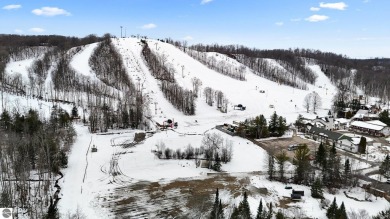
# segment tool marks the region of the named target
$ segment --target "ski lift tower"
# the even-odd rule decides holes
[[[91,152],[97,152],[97,148],[95,144],[94,144],[91,150]]]

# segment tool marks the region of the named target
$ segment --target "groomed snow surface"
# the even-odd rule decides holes
[[[180,148],[184,150],[189,144],[194,147],[200,147],[204,133],[219,133],[224,138],[233,141],[233,157],[231,162],[222,166],[223,171],[233,174],[240,174],[249,181],[247,186],[253,188],[266,188],[269,195],[257,195],[248,197],[253,216],[261,198],[267,203],[272,202],[279,205],[279,201],[288,198],[292,191],[284,189],[285,184],[267,181],[264,173],[267,154],[264,150],[245,139],[224,134],[214,129],[216,125],[242,120],[262,114],[268,119],[274,111],[286,118],[288,123],[294,122],[300,113],[306,117],[316,117],[311,113],[306,113],[302,105],[304,97],[314,90],[322,97],[323,106],[316,114],[325,115],[330,107],[333,95],[337,92],[335,88],[317,65],[308,66],[318,75],[316,85],[308,85],[309,90],[301,90],[271,82],[252,73],[250,69],[246,69],[246,81],[236,80],[211,70],[173,46],[154,40],[148,40],[151,49],[160,55],[165,55],[168,61],[176,70],[175,78],[181,86],[192,90],[191,78],[198,77],[202,82],[201,92],[206,87],[222,91],[230,102],[227,114],[219,112],[215,106],[211,107],[206,104],[201,93],[197,100],[196,116],[186,116],[174,108],[164,97],[158,86],[158,81],[153,78],[143,60],[141,54],[142,45],[138,39],[130,38],[112,39],[126,65],[129,75],[148,97],[152,120],[160,122],[171,118],[180,125],[177,129],[159,132],[150,136],[141,144],[125,149],[119,145],[133,140],[135,133],[143,130],[112,130],[109,135],[90,134],[87,127],[80,124],[74,124],[78,137],[70,152],[68,168],[63,170],[64,178],[60,180],[61,190],[61,197],[58,208],[63,217],[69,212],[74,213],[78,207],[89,218],[115,218],[115,205],[108,202],[119,189],[145,181],[167,183],[179,180],[203,180],[215,176],[206,175],[214,172],[204,168],[197,168],[193,160],[160,160],[152,152],[160,142],[164,142],[166,146],[172,149]],[[302,201],[288,204],[289,208],[283,210],[288,216],[300,212],[311,218],[325,218],[325,210],[320,209],[319,201],[310,197],[310,188],[293,184],[293,188],[305,190],[305,195]],[[375,199],[371,202],[359,202],[348,198],[340,191],[337,195],[324,194],[331,201],[335,195],[339,204],[344,201],[347,209],[366,209],[371,216],[388,207],[387,201],[381,198]],[[43,116],[49,116],[51,104],[45,102],[7,95],[7,109],[19,108],[25,111],[30,107],[43,110]],[[79,73],[90,78],[96,78],[87,63],[90,56],[97,44],[90,44],[72,58],[71,66]],[[33,59],[10,63],[7,67],[7,74],[20,73],[25,81],[27,78],[27,67],[31,66]],[[242,197],[233,194],[241,191],[221,190],[222,203],[231,205],[239,203]],[[349,196],[358,197],[365,193],[359,190],[348,192]],[[247,107],[245,111],[234,110],[233,105],[241,104]],[[224,57],[232,65],[240,65],[234,60]],[[72,106],[64,104],[63,108],[70,112]],[[98,152],[90,152],[93,146],[97,147]],[[210,192],[210,200],[214,200],[214,193]],[[227,208],[224,213],[228,214],[232,210]],[[215,52],[208,55],[216,56]],[[266,93],[259,93],[262,89]]]

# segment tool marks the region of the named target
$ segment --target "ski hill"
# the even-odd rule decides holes
[[[247,139],[229,135],[215,129],[216,125],[231,124],[235,121],[243,121],[263,114],[268,121],[274,112],[286,118],[288,124],[294,123],[299,114],[309,118],[326,115],[331,107],[337,89],[317,64],[310,62],[305,64],[316,76],[315,84],[306,84],[306,91],[277,83],[260,76],[253,70],[227,55],[215,52],[208,52],[204,54],[209,59],[224,63],[231,68],[243,69],[244,81],[230,77],[210,68],[173,45],[152,39],[122,38],[112,38],[111,42],[120,56],[125,72],[132,81],[136,92],[142,94],[144,107],[144,120],[140,129],[110,129],[104,133],[91,133],[88,127],[80,121],[73,123],[78,137],[69,154],[68,167],[62,170],[64,177],[58,181],[61,189],[58,207],[60,214],[64,216],[78,209],[88,218],[173,218],[178,215],[183,215],[189,218],[206,217],[214,197],[215,188],[219,188],[222,203],[229,207],[225,209],[225,216],[232,212],[231,206],[237,206],[242,199],[242,192],[247,190],[250,194],[248,200],[252,215],[256,215],[259,200],[275,203],[275,212],[281,210],[289,217],[299,214],[309,218],[325,218],[326,210],[321,207],[320,201],[307,195],[299,202],[286,202],[291,193],[285,189],[285,184],[268,180],[266,176],[266,163],[269,156],[265,150]],[[4,93],[5,104],[4,109],[11,111],[16,109],[26,113],[30,107],[40,112],[42,116],[48,118],[54,103],[49,100],[59,96],[64,100],[57,105],[70,113],[74,104],[83,116],[89,117],[93,108],[88,101],[94,97],[82,89],[78,92],[62,91],[53,92],[55,63],[50,67],[44,79],[43,98],[36,98],[37,94],[30,82],[34,74],[28,71],[34,61],[42,58],[43,54],[18,60],[12,60],[6,65],[5,72],[9,81],[20,80],[27,95]],[[161,81],[154,77],[142,54],[143,41],[147,42],[152,52],[162,59],[165,66],[175,70],[173,76],[176,83],[184,89],[194,90],[193,79],[197,78],[202,82],[195,101],[196,109],[194,115],[187,115],[173,106],[167,99],[161,89]],[[160,159],[155,152],[162,148],[168,148],[175,152],[186,151],[189,147],[200,148],[206,134],[219,134],[223,139],[224,145],[231,145],[233,153],[231,161],[222,165],[223,174],[201,167],[194,160],[180,159]],[[105,100],[112,96],[121,98],[110,102],[114,110],[127,99],[132,99],[120,86],[116,86],[103,79],[91,67],[90,60],[100,43],[93,43],[69,50],[69,67],[74,73],[74,77],[84,86],[96,86],[108,93],[100,98]],[[344,202],[347,208],[365,209],[369,215],[374,215],[388,206],[388,202],[382,198],[366,202],[355,201],[364,197],[363,189],[355,188],[352,193],[356,199],[347,198],[342,191],[335,194],[325,193],[325,198],[332,201],[335,196],[339,205]],[[204,89],[208,87],[223,93],[228,102],[226,113],[221,112],[214,103],[212,107],[206,103]],[[315,115],[311,112],[307,113],[303,105],[305,96],[316,91],[322,99],[322,105]],[[164,124],[168,119],[178,123],[177,129],[160,130],[157,124]],[[132,146],[136,133],[146,133],[146,140]],[[310,194],[310,187],[294,184],[294,188]],[[284,69],[276,60],[268,59],[268,63],[276,68]],[[291,175],[295,167],[289,162],[286,166],[286,171]],[[283,138],[291,137],[293,132],[288,132]],[[245,106],[245,110],[237,109],[238,105]],[[90,148],[96,148],[97,152],[92,152]],[[282,70],[288,74],[288,69]],[[356,159],[356,165],[361,165]]]

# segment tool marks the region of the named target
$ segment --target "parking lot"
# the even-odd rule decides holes
[[[310,150],[312,155],[314,155],[317,148],[319,144],[311,140],[304,139],[300,137],[296,136],[289,138],[278,139],[266,140],[257,141],[256,144],[260,146],[269,152],[275,154],[277,154],[284,150],[286,151],[287,155],[291,160],[294,156],[294,150],[290,151],[288,150],[288,146],[294,144],[306,144]]]

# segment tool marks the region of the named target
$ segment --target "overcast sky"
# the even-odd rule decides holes
[[[123,26],[123,35],[145,35],[151,38],[165,38],[169,37],[176,40],[187,40],[190,44],[201,43],[240,44],[261,49],[294,48],[307,48],[344,54],[353,58],[390,57],[390,0],[351,0],[341,1],[285,0],[113,0],[109,1],[97,0],[0,0],[0,33],[7,34],[21,34],[25,35],[52,34],[82,37],[91,34],[101,35],[108,33],[119,36],[121,31],[120,26]]]

